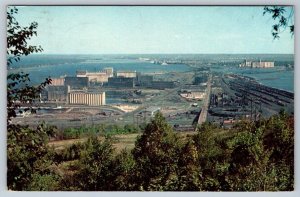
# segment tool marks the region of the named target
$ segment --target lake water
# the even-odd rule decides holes
[[[131,71],[135,71],[144,73],[148,73],[175,72],[182,72],[190,70],[189,66],[182,64],[170,64],[165,66],[158,64],[153,64],[149,62],[136,60],[137,59],[115,59],[114,57],[90,56],[80,55],[82,56],[52,55],[39,55],[21,59],[21,62],[16,63],[11,67],[15,68],[15,71],[22,71],[30,74],[32,84],[38,84],[44,79],[50,76],[50,77],[55,78],[66,75],[69,76],[76,76],[76,70],[86,70],[91,72],[100,71],[107,67],[113,67],[114,71],[125,71],[123,70]]]
[[[227,74],[232,73],[246,76],[254,78],[255,80],[264,85],[265,85],[279,89],[286,90],[292,92],[294,92],[294,70],[289,70],[282,66],[277,66],[273,68],[249,68],[227,67],[222,66],[224,67],[220,67],[216,69],[212,69],[213,71],[225,73]]]

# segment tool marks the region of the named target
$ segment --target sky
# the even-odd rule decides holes
[[[159,54],[163,53],[172,54],[182,54],[186,53],[201,54],[256,54],[260,53],[279,54],[294,54],[294,39],[290,34],[288,29],[281,34],[279,40],[274,40],[271,34],[271,30],[274,23],[270,15],[263,16],[263,7],[259,6],[18,6],[19,11],[16,18],[22,26],[27,26],[34,21],[38,22],[37,37],[32,38],[29,43],[35,45],[41,45],[44,50],[43,54]]]

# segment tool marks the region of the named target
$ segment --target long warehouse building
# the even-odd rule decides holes
[[[102,93],[96,92],[89,92],[77,91],[73,91],[68,94],[68,100],[69,104],[87,105],[90,106],[98,106],[105,105],[106,103],[105,92],[100,92]]]

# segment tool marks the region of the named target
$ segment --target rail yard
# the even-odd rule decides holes
[[[212,122],[218,122],[222,125],[225,124],[229,125],[243,118],[253,120],[257,120],[261,117],[268,117],[277,113],[283,109],[288,113],[293,114],[294,112],[294,94],[285,90],[281,90],[270,87],[260,84],[253,79],[252,78],[234,74],[223,75],[219,80],[222,91],[218,93],[214,92],[211,96],[209,113],[210,115],[208,120]]]

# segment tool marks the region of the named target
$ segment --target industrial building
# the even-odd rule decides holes
[[[252,68],[270,68],[274,67],[274,62],[263,62],[259,61],[261,62],[252,62]]]
[[[65,86],[69,86],[73,89],[82,88],[88,87],[89,85],[89,81],[88,77],[65,77],[65,81],[64,82]]]
[[[68,103],[71,104],[85,105],[92,106],[98,106],[105,105],[106,101],[106,97],[105,92],[93,92],[77,91],[73,91],[68,93]]]
[[[47,100],[50,101],[66,101],[67,99],[67,95],[70,90],[70,86],[47,86]]]
[[[113,78],[108,78],[108,86],[111,87],[118,87],[118,88],[120,87],[131,88],[135,87],[135,78],[131,78],[119,77],[111,77]]]
[[[104,83],[108,82],[108,77],[109,79],[110,74],[108,74],[104,71],[98,72],[93,72],[81,71],[77,71],[76,73],[76,77],[87,77],[89,82]]]
[[[107,77],[113,77],[113,68],[111,67],[107,67],[102,70],[109,76]]]
[[[259,68],[273,68],[274,66],[274,62],[263,61],[259,60],[261,61],[249,61],[245,60],[244,62],[239,65],[239,67],[244,67]]]
[[[136,78],[137,76],[137,75],[136,71],[117,71],[116,73],[116,77],[132,78]]]
[[[62,78],[52,78],[51,80],[51,84],[48,85],[50,86],[64,86],[64,80],[66,79]]]
[[[137,77],[137,85],[147,87],[151,86],[151,84],[153,81],[153,76],[149,75],[144,75],[138,74]]]

